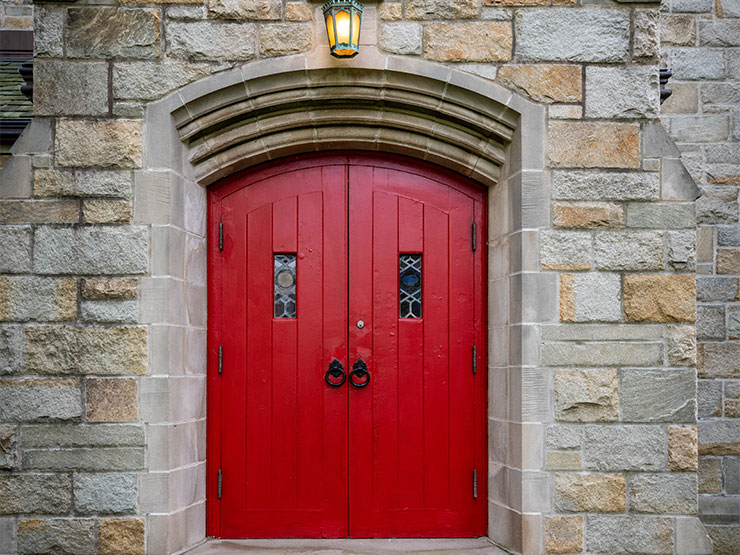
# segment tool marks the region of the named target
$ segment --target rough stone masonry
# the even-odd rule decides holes
[[[546,169],[540,198],[519,200],[533,223],[507,243],[489,244],[491,271],[517,257],[524,271],[506,280],[507,295],[490,299],[490,336],[506,335],[510,353],[489,352],[489,383],[511,385],[489,389],[489,527],[494,540],[522,553],[639,553],[689,555],[712,552],[697,513],[702,515],[717,554],[737,553],[740,542],[740,371],[738,366],[740,249],[737,200],[740,170],[740,3],[736,0],[667,0],[663,4],[604,0],[388,0],[366,3],[362,47],[414,61],[442,64],[495,83],[546,108]],[[87,0],[31,3],[2,0],[0,10],[2,28],[27,27],[33,6],[35,119],[15,145],[0,179],[0,553],[174,553],[202,540],[205,529],[205,200],[199,187],[175,189],[170,173],[145,170],[146,106],[189,84],[241,65],[246,73],[258,60],[307,57],[325,47],[318,2],[273,0]],[[510,311],[536,303],[546,317],[509,329]],[[659,108],[658,66],[672,68],[674,96]],[[507,214],[514,202],[493,188],[489,194],[492,215]],[[516,378],[536,384],[543,396],[531,400],[514,386]],[[530,282],[541,292],[536,299],[516,296]],[[523,441],[532,447],[530,461],[516,459]],[[537,421],[513,409],[517,395]]]

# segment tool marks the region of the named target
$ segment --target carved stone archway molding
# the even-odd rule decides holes
[[[198,470],[194,487],[185,485],[180,461],[203,461],[204,425],[194,427],[195,437],[176,431],[182,420],[204,422],[206,350],[182,345],[179,335],[205,337],[205,187],[231,174],[263,162],[295,154],[340,149],[390,152],[432,162],[489,186],[489,315],[489,537],[517,552],[538,553],[543,549],[543,515],[550,511],[550,474],[544,471],[544,437],[552,400],[546,371],[539,368],[539,324],[557,321],[557,274],[540,272],[537,263],[537,229],[550,225],[550,196],[545,161],[545,109],[492,82],[453,68],[422,60],[385,55],[366,45],[359,56],[350,60],[334,60],[323,51],[252,63],[202,79],[147,107],[144,129],[144,168],[135,175],[134,220],[151,227],[150,277],[142,280],[140,300],[141,319],[150,325],[150,376],[142,381],[142,413],[149,426],[167,434],[171,468],[157,468],[142,477],[142,491],[155,486],[168,489],[170,504],[141,502],[148,515],[148,539],[150,552],[175,552],[202,539],[205,527],[205,475]],[[168,399],[168,408],[162,411],[161,400]],[[185,266],[185,280],[177,276]],[[161,448],[151,442],[149,452]]]

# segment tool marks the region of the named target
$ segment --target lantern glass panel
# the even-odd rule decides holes
[[[338,44],[350,44],[351,22],[350,13],[344,10],[336,11],[335,20],[337,39]]]
[[[327,29],[330,48],[334,48],[336,45],[336,39],[334,31],[334,25],[333,16],[330,12],[326,17],[326,25]]]
[[[360,29],[361,25],[360,16],[357,12],[353,10],[352,19],[352,46],[359,47],[359,41]]]

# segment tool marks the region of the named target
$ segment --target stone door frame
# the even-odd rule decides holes
[[[396,153],[435,163],[488,185],[488,337],[489,537],[495,542],[523,552],[541,552],[544,545],[544,517],[550,509],[550,474],[544,471],[544,437],[551,410],[551,387],[545,370],[539,368],[539,324],[558,321],[558,274],[538,271],[537,229],[549,226],[550,191],[545,157],[546,109],[490,81],[432,62],[382,54],[368,45],[354,60],[336,60],[321,51],[249,64],[204,78],[148,106],[143,129],[144,167],[135,173],[134,222],[150,226],[150,276],[141,280],[139,300],[142,323],[149,324],[149,375],[142,380],[141,411],[147,426],[148,472],[141,476],[142,511],[148,514],[148,549],[152,552],[174,552],[200,541],[205,535],[205,464],[182,467],[181,460],[205,461],[206,315],[206,187],[224,177],[264,161],[298,153],[338,149],[367,150]],[[156,490],[167,496],[167,504],[143,498]],[[186,278],[173,269],[187,267]]]

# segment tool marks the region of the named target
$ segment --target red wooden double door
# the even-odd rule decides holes
[[[484,535],[486,508],[484,293],[484,193],[475,184],[439,169],[393,157],[336,154],[292,159],[230,178],[209,191],[208,535],[223,537],[462,537]]]

